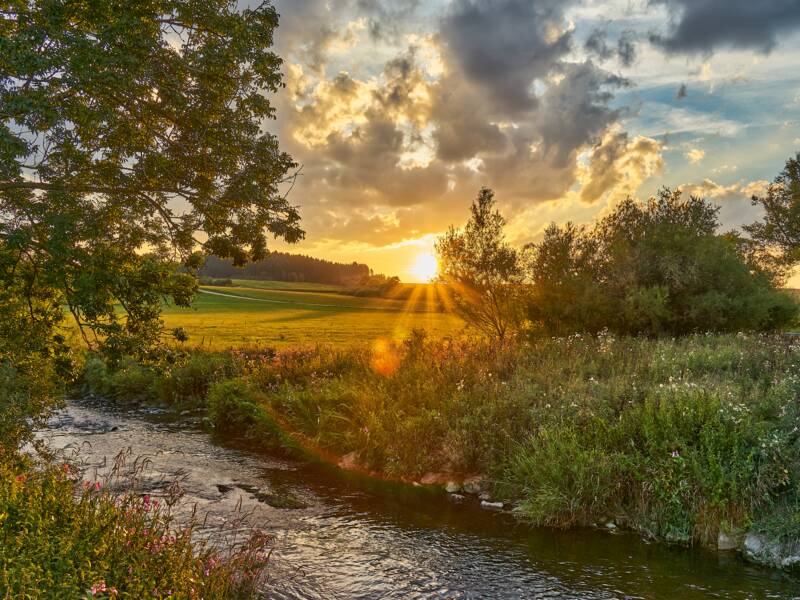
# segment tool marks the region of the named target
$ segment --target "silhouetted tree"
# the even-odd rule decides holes
[[[795,157],[787,160],[784,169],[768,188],[765,196],[753,195],[752,200],[753,204],[761,207],[764,211],[763,220],[744,227],[750,238],[755,244],[756,251],[755,255],[765,268],[773,269],[779,276],[785,276],[790,269],[800,261],[800,152]]]
[[[503,229],[506,221],[494,208],[494,194],[489,188],[482,188],[477,198],[471,205],[471,216],[463,231],[451,227],[436,243],[441,277],[449,286],[457,309],[464,319],[484,333],[502,339],[519,322],[519,284],[521,283],[518,254],[505,240]]]

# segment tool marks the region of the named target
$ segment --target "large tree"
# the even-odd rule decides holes
[[[281,88],[280,59],[270,50],[278,15],[269,3],[241,11],[232,0],[13,0],[0,3],[0,290],[12,291],[16,304],[0,316],[15,320],[0,331],[36,331],[39,340],[28,344],[40,354],[52,353],[61,340],[54,325],[65,306],[79,324],[87,344],[116,354],[145,352],[161,337],[160,306],[164,299],[188,305],[196,285],[191,274],[205,252],[240,262],[264,257],[269,234],[294,242],[302,237],[298,212],[284,196],[296,165],[264,126],[275,115],[268,96]],[[13,353],[0,351],[0,362],[24,370],[26,362]],[[14,343],[4,335],[0,349]]]
[[[752,197],[753,204],[762,208],[764,212],[763,220],[744,227],[754,244],[755,255],[765,267],[774,270],[777,274],[785,275],[800,262],[800,152],[795,157],[788,159],[783,170],[768,188],[765,195]]]
[[[504,338],[517,323],[520,312],[519,297],[520,272],[517,252],[505,241],[504,230],[505,220],[494,207],[494,194],[489,188],[482,188],[471,206],[471,216],[463,231],[452,227],[436,243],[441,278],[449,285],[456,309],[467,322],[491,337]]]
[[[529,311],[530,319],[548,332],[561,334],[576,331],[598,331],[605,329],[627,334],[682,334],[711,331],[771,330],[783,327],[794,318],[798,308],[789,295],[777,289],[771,272],[750,261],[738,235],[718,233],[718,208],[700,197],[683,198],[681,192],[664,189],[646,203],[628,199],[619,204],[591,228],[550,227],[542,241],[528,248],[529,277],[533,283]]]

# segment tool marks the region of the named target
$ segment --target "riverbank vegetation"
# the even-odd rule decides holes
[[[4,3],[0,25],[0,102],[3,108],[0,118],[0,595],[7,597],[235,597],[251,571],[249,557],[260,549],[246,547],[216,557],[191,538],[191,529],[148,507],[146,497],[82,489],[78,474],[60,472],[60,464],[30,442],[69,388],[87,349],[102,355],[115,368],[133,359],[147,364],[169,356],[165,341],[186,339],[183,331],[167,329],[159,317],[164,303],[188,307],[197,289],[196,273],[205,256],[212,254],[237,264],[266,257],[267,235],[293,242],[302,238],[298,209],[287,201],[283,186],[291,182],[296,166],[262,124],[275,116],[268,97],[282,88],[279,58],[270,50],[279,15],[269,2],[245,9],[228,0],[156,1],[144,3]],[[73,344],[69,333],[77,330],[80,342]]]
[[[612,521],[658,539],[715,546],[720,533],[733,536],[758,528],[787,539],[798,535],[800,518],[800,416],[794,399],[799,392],[800,344],[775,335],[697,335],[673,340],[580,335],[523,342],[434,341],[419,334],[400,344],[389,343],[347,349],[326,347],[270,353],[230,353],[213,357],[197,354],[161,372],[134,366],[113,373],[90,361],[86,381],[91,391],[119,400],[142,399],[130,389],[147,389],[149,400],[208,409],[209,423],[223,438],[238,438],[267,449],[290,445],[317,449],[322,456],[344,456],[365,471],[408,481],[455,481],[475,475],[485,476],[495,498],[512,504],[518,517],[533,524],[564,527]]]
[[[193,538],[193,524],[176,524],[170,516],[170,506],[178,500],[177,495],[158,500],[148,495],[107,490],[104,483],[83,481],[80,473],[67,463],[33,465],[27,459],[14,463],[0,462],[0,587],[7,598],[250,598],[263,583],[268,559],[266,537],[256,534],[229,549],[209,545]]]

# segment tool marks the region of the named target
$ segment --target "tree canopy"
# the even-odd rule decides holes
[[[456,309],[470,323],[483,332],[502,339],[516,322],[518,313],[518,285],[521,281],[520,276],[517,251],[506,242],[504,232],[505,219],[495,208],[494,194],[489,188],[482,188],[471,206],[471,216],[463,231],[451,227],[436,243],[441,278],[450,286]]]
[[[266,256],[268,233],[294,242],[302,237],[298,212],[282,194],[295,166],[263,124],[275,115],[268,96],[281,87],[280,60],[270,49],[278,17],[270,3],[241,11],[229,0],[148,0],[143,2],[41,0],[36,2],[16,1],[0,3],[0,251],[3,255],[2,282],[23,276],[37,281],[22,290],[43,286],[55,291],[84,329],[88,343],[121,343],[129,349],[134,338],[152,340],[162,297],[187,305],[193,292],[193,280],[175,270],[180,262],[193,269],[199,265],[198,251],[232,259],[236,264]],[[124,309],[125,320],[117,319],[117,303]]]
[[[763,196],[753,195],[752,200],[753,204],[762,208],[764,212],[763,220],[744,227],[756,247],[755,255],[766,265],[774,269],[782,269],[784,274],[800,261],[800,152],[788,159],[783,170],[769,187]]]
[[[576,331],[599,331],[605,329],[628,334],[681,334],[710,331],[771,330],[788,324],[796,314],[795,302],[784,292],[776,289],[774,274],[749,260],[738,235],[719,234],[718,209],[706,200],[664,188],[657,196],[644,203],[628,198],[592,227],[554,226],[548,228],[542,241],[528,247],[528,275],[533,285],[528,299],[530,320],[548,332],[560,334]]]
[[[165,300],[188,306],[197,285],[193,274],[207,253],[230,259],[237,264],[266,257],[268,235],[294,242],[303,237],[297,209],[285,198],[297,168],[265,126],[275,115],[269,96],[282,88],[281,59],[270,50],[279,16],[269,2],[241,10],[233,0],[94,0],[90,3],[61,0],[11,0],[0,3],[0,332],[0,379],[7,395],[16,399],[0,409],[0,433],[11,431],[40,408],[49,391],[38,383],[43,373],[56,374],[69,354],[65,332],[58,328],[65,310],[75,318],[87,346],[115,358],[127,354],[146,357],[163,337],[160,309]]]

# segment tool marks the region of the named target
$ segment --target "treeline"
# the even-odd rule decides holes
[[[606,330],[622,334],[679,335],[701,332],[771,331],[787,327],[797,318],[798,306],[793,296],[781,287],[791,269],[800,261],[800,155],[790,160],[763,197],[754,197],[752,202],[763,209],[764,219],[744,227],[744,231],[720,232],[719,208],[706,200],[666,188],[644,203],[629,198],[615,206],[609,213],[591,226],[549,225],[541,241],[517,250],[504,241],[504,218],[495,210],[492,190],[483,189],[472,206],[472,215],[464,230],[451,229],[437,244],[443,280],[450,284],[456,307],[466,320],[488,334],[502,338],[509,333],[530,332],[546,335],[566,335],[577,332],[595,333]]]
[[[355,262],[347,264],[334,262],[303,255],[278,252],[273,252],[265,260],[249,263],[242,267],[235,267],[230,259],[221,259],[214,256],[209,256],[198,274],[204,278],[225,279],[237,278],[297,282],[308,282],[341,285],[355,285],[370,278],[372,273],[368,265]]]

